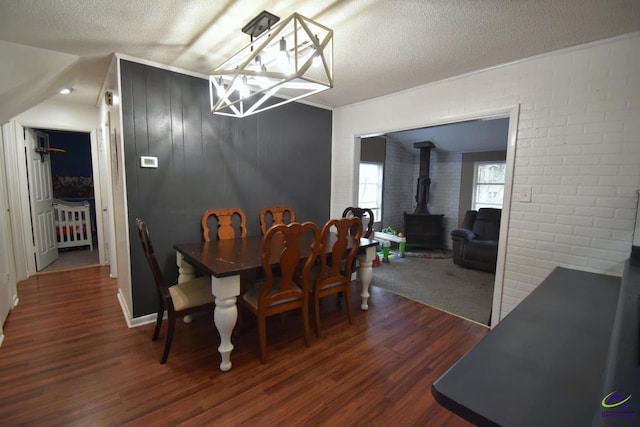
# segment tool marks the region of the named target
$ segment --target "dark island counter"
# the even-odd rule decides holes
[[[638,312],[640,305],[640,268],[627,263],[623,278],[558,267],[482,340],[432,384],[432,394],[440,404],[474,424],[492,426],[594,426],[640,425],[640,379],[638,347]],[[621,404],[630,395],[630,399]]]

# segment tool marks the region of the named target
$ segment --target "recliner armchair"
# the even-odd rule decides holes
[[[495,273],[497,257],[501,213],[501,209],[491,208],[482,208],[477,211],[473,210],[467,211],[461,228],[450,231],[453,242],[453,263],[465,267]]]

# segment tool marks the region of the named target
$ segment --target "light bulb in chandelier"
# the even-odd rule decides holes
[[[322,60],[319,53],[318,49],[314,44],[313,50],[314,50],[312,63],[314,67],[318,67],[322,64]],[[319,44],[319,39],[317,34],[315,35],[316,43]]]
[[[252,63],[250,68],[254,69],[256,71],[261,71],[263,66],[262,59],[260,55],[257,55],[254,59]]]
[[[269,87],[270,82],[268,78],[264,76],[264,73],[266,73],[267,69],[265,65],[263,63],[260,69],[260,70],[263,74],[255,76],[255,82],[263,89]]]
[[[222,79],[223,78],[219,78],[218,81],[218,85],[216,86],[216,90],[217,96],[221,98],[224,97],[225,93]]]
[[[278,62],[279,68],[283,70],[285,73],[290,74],[293,70],[292,71],[290,56],[287,50],[287,43],[284,37],[279,41],[279,47],[280,47],[278,55]]]
[[[246,76],[243,76],[238,88],[238,92],[241,98],[248,98],[250,94],[247,78]]]

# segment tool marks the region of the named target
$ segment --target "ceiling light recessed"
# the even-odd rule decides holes
[[[60,94],[69,94],[74,90],[71,88],[64,88],[60,90]]]

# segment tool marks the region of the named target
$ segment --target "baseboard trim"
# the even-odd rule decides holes
[[[124,316],[126,324],[130,329],[132,326],[130,319],[131,319],[131,315],[124,301],[124,298],[121,292],[121,289],[118,289],[117,296],[118,301]]]
[[[157,314],[153,313],[147,315],[135,318],[131,320],[131,326],[129,327],[136,327],[144,325],[151,323],[154,323],[156,320]],[[166,317],[166,312],[165,314],[165,319]]]
[[[151,323],[153,323],[156,321],[157,313],[152,313],[144,316],[133,318],[126,305],[124,302],[125,301],[120,289],[119,289],[117,294],[117,298],[124,315],[125,321],[128,327],[131,328],[137,327]],[[167,317],[167,313],[165,311],[164,319],[168,318]]]

